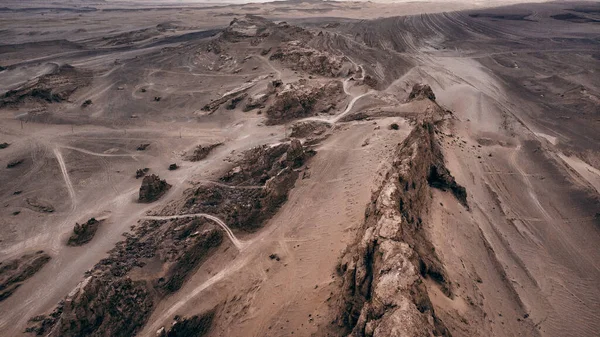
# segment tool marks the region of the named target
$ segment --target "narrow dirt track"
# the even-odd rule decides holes
[[[54,147],[53,151],[59,164],[69,195],[72,205],[72,209],[74,209],[76,204],[76,200],[75,191],[74,189],[67,170],[65,162],[59,149]]]
[[[177,215],[169,216],[146,216],[141,219],[146,220],[168,220],[175,219],[190,218],[203,217],[211,220],[218,224],[225,232],[231,241],[235,246],[240,251],[244,249],[248,244],[247,242],[243,242],[236,238],[231,229],[227,226],[225,222],[215,216],[203,213],[198,213],[194,214]]]

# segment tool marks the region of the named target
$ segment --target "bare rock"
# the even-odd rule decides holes
[[[408,99],[409,101],[412,100],[429,99],[433,101],[435,101],[436,97],[431,88],[429,85],[421,84],[415,84],[413,87]]]
[[[161,179],[157,175],[152,174],[152,175],[144,177],[142,184],[139,191],[139,201],[149,203],[157,200],[172,187],[166,181]]]
[[[214,144],[211,144],[203,146],[204,145],[199,145],[195,148],[193,153],[189,155],[188,155],[186,159],[193,162],[199,161],[205,159],[212,151],[213,150],[219,146],[223,145],[223,143],[218,143]]]
[[[136,170],[135,178],[138,179],[145,176],[149,172],[149,168],[141,168]]]
[[[87,222],[82,224],[76,223],[74,227],[73,234],[69,238],[66,245],[73,246],[80,246],[90,242],[93,238],[101,222],[94,218],[90,218]]]
[[[268,124],[272,125],[285,123],[291,120],[306,117],[313,116],[318,113],[326,113],[333,109],[342,98],[343,94],[343,84],[339,81],[331,81],[323,85],[313,86],[304,85],[300,83],[287,85],[286,88],[277,94],[273,103],[267,110]]]
[[[50,256],[42,251],[39,251],[34,253],[26,254],[17,259],[0,262],[0,302],[12,295],[25,281],[37,272],[51,259]]]

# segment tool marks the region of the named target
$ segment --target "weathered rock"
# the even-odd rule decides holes
[[[338,76],[343,65],[350,61],[344,56],[338,56],[321,50],[317,50],[309,46],[298,41],[292,41],[282,44],[276,49],[270,57],[270,60],[279,60],[293,70],[301,70],[308,73],[313,74],[330,77],[334,77]]]
[[[26,254],[17,259],[0,262],[0,302],[12,295],[25,281],[37,272],[51,259],[50,256],[42,251],[39,251],[34,253]]]
[[[214,143],[216,144],[211,144],[203,146],[204,145],[199,145],[195,148],[193,153],[187,156],[187,160],[194,162],[199,161],[204,159],[217,147],[223,145],[223,143]]]
[[[325,113],[331,111],[341,99],[343,92],[343,86],[341,82],[337,81],[330,81],[324,85],[313,87],[304,85],[300,83],[296,84],[290,84],[283,90],[277,94],[273,103],[267,110],[268,124],[280,124],[295,119],[312,116],[318,113]]]
[[[449,332],[435,313],[429,299],[423,278],[428,277],[438,283],[447,295],[452,296],[452,287],[443,266],[423,229],[431,202],[431,187],[453,189],[458,190],[458,199],[466,204],[466,193],[462,187],[458,186],[444,165],[444,159],[435,135],[433,117],[429,116],[422,124],[417,125],[397,150],[396,158],[381,187],[373,196],[365,214],[365,220],[354,245],[348,251],[340,263],[340,271],[343,276],[343,290],[340,302],[341,313],[339,322],[351,336],[449,336]]]
[[[95,219],[96,218],[91,218],[85,223],[80,225],[77,222],[74,228],[73,233],[69,238],[66,245],[73,246],[79,246],[87,243],[92,240],[98,228],[101,223],[102,222]]]
[[[152,202],[158,200],[171,186],[164,180],[162,180],[156,175],[153,174],[149,176],[145,176],[142,182],[139,192],[139,202]]]
[[[34,81],[16,90],[10,90],[0,97],[0,107],[7,106],[16,106],[22,103],[29,102],[58,103],[67,100],[78,88],[86,86],[91,83],[92,75],[90,71],[77,69],[69,65],[63,65],[56,68],[52,73],[41,76]]]
[[[40,212],[47,213],[51,213],[55,211],[54,207],[48,202],[40,199],[37,197],[31,197],[26,199],[26,202],[29,208],[35,211]]]
[[[421,84],[415,84],[413,87],[408,99],[409,100],[429,99],[433,101],[435,101],[436,97],[431,88],[429,85]]]
[[[181,219],[170,221],[146,221],[134,227],[131,233],[126,235],[126,240],[119,242],[106,259],[102,259],[88,274],[86,278],[60,303],[51,314],[32,318],[27,331],[52,337],[99,336],[133,336],[144,326],[158,301],[164,296],[180,288],[187,278],[211,253],[221,243],[223,235],[220,229],[204,219]],[[153,266],[159,265],[158,272],[152,268],[145,269],[147,261],[152,261]],[[135,277],[129,275],[134,269],[136,273]]]
[[[306,158],[306,154],[303,147],[301,143],[298,139],[291,139],[290,146],[286,152],[286,159],[288,167],[295,168],[302,166]]]

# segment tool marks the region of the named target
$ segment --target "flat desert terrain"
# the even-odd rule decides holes
[[[0,4],[0,336],[557,336],[598,336],[600,332],[600,5],[596,2],[441,1],[423,2],[284,1],[261,3],[102,1],[6,1]]]

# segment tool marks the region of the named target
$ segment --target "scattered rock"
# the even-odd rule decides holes
[[[52,73],[41,76],[16,90],[10,90],[0,97],[0,107],[7,106],[16,106],[22,103],[28,102],[51,103],[62,102],[66,100],[78,89],[86,86],[91,83],[92,76],[91,71],[86,71],[77,69],[72,66],[66,64],[56,68]]]
[[[449,336],[448,330],[433,310],[423,278],[429,278],[437,283],[447,296],[452,296],[452,289],[444,267],[423,229],[431,203],[430,188],[450,189],[466,207],[466,191],[456,183],[444,164],[444,159],[436,137],[433,115],[428,115],[422,123],[416,126],[406,139],[399,145],[394,162],[379,190],[374,193],[365,213],[365,220],[354,243],[342,258],[338,270],[343,279],[338,323],[347,329],[343,335],[364,336],[380,335],[385,336]]]
[[[80,246],[87,243],[92,240],[98,228],[101,223],[102,222],[97,220],[94,218],[90,218],[86,223],[82,224],[76,223],[74,227],[73,234],[69,238],[66,245],[73,246]]]
[[[291,130],[290,137],[301,138],[305,138],[311,136],[319,136],[325,133],[331,129],[331,124],[326,122],[316,121],[300,121],[295,123],[291,126]]]
[[[164,180],[160,180],[159,176],[153,174],[149,176],[145,176],[142,182],[139,192],[139,201],[149,203],[158,200],[171,186]]]
[[[33,317],[26,331],[52,337],[98,336],[134,336],[148,321],[157,301],[180,288],[187,278],[220,244],[223,238],[222,231],[215,225],[204,219],[180,219],[171,221],[145,221],[133,228],[124,241],[119,242],[106,259],[102,260],[86,273],[86,277],[50,314]],[[144,268],[149,260],[153,266],[158,266],[158,272],[152,268]],[[136,277],[129,275],[135,267]],[[190,233],[201,232],[193,238]],[[196,326],[208,326],[204,319],[204,323]],[[141,273],[145,279],[137,279]]]

